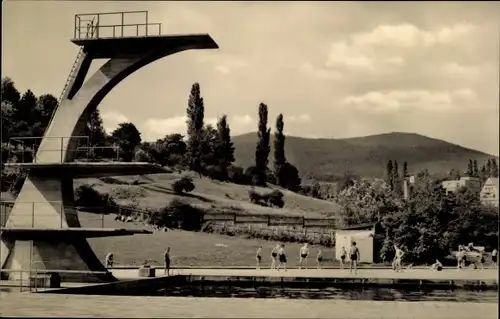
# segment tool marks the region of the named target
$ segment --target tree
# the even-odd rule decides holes
[[[270,129],[267,128],[268,112],[267,105],[263,103],[260,103],[259,108],[258,140],[257,143],[255,155],[255,165],[257,172],[256,181],[257,185],[264,186],[266,185],[266,175],[268,163],[268,158],[270,151]]]
[[[393,175],[393,189],[395,193],[395,194],[399,195],[399,196],[403,194],[402,183],[402,182],[401,178],[399,174],[399,169],[397,160],[394,160],[393,165],[393,171],[392,169]]]
[[[276,130],[274,134],[275,135],[274,144],[274,173],[277,179],[277,184],[283,187],[283,182],[281,178],[282,174],[280,172],[283,166],[286,162],[285,151],[285,136],[283,132],[284,130],[284,126],[283,115],[279,114],[276,121]]]
[[[121,123],[115,131],[113,131],[111,135],[115,142],[119,145],[120,149],[121,156],[125,162],[130,162],[134,157],[136,147],[140,144],[141,140],[141,133],[137,129],[133,123]]]
[[[461,178],[461,174],[460,170],[456,169],[457,168],[453,168],[449,171],[448,175],[450,179],[455,180],[459,180]]]
[[[194,83],[192,86],[188,102],[187,113],[187,131],[188,139],[187,146],[189,167],[194,171],[201,172],[202,168],[202,154],[201,152],[202,148],[201,144],[202,144],[204,124],[204,102],[201,96],[199,83]]]
[[[499,177],[498,166],[497,167],[497,162],[495,158],[492,158],[491,161],[491,177]]]
[[[477,160],[474,159],[473,162],[473,172],[472,176],[477,178],[478,176],[479,178],[479,173]]]
[[[152,156],[155,161],[159,164],[163,166],[167,165],[174,166],[182,163],[187,150],[187,146],[184,140],[184,136],[181,134],[176,133],[167,135],[162,139],[159,139],[149,147],[146,147]]]
[[[403,168],[403,178],[405,178],[409,177],[408,170],[408,166],[407,161],[404,161]]]
[[[392,191],[386,182],[379,180],[369,181],[365,179],[360,181],[354,181],[353,185],[341,191],[337,197],[337,203],[341,206],[340,223],[346,226],[367,223],[373,223],[379,221],[388,213],[394,211],[398,211],[402,201],[392,195]]]
[[[276,176],[281,186],[290,190],[297,192],[300,188],[301,180],[299,176],[299,172],[297,168],[289,162],[285,162],[281,167],[278,173]]]
[[[84,129],[84,136],[88,136],[89,138],[88,142],[88,146],[100,146],[105,145],[105,141],[107,135],[103,126],[103,122],[100,114],[99,109],[96,108],[91,114]]]
[[[394,182],[393,178],[394,176],[393,169],[393,165],[392,160],[389,160],[386,167],[386,181],[391,190],[391,192],[394,188]]]
[[[473,170],[473,163],[472,159],[469,159],[469,161],[467,169],[466,175],[470,177],[473,176],[474,171]]]
[[[231,140],[229,124],[227,122],[227,116],[223,115],[219,120],[217,124],[217,128],[218,138],[216,142],[215,153],[215,157],[217,158],[222,180],[227,180],[228,176],[228,167],[235,161],[234,154],[234,148],[233,144]]]
[[[492,160],[490,159],[487,160],[485,171],[486,169],[486,175],[485,177],[487,178],[491,176],[492,174]]]

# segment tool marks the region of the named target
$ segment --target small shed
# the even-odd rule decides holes
[[[370,223],[372,224],[363,224],[342,228],[335,229],[335,241],[336,259],[340,261],[341,253],[341,248],[344,247],[347,253],[346,260],[350,260],[349,252],[352,242],[356,242],[360,254],[360,258],[359,262],[368,263],[373,263],[375,258],[374,254],[375,248],[374,240],[375,234],[376,224]]]

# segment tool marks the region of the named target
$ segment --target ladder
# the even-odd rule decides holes
[[[68,89],[69,85],[76,75],[77,67],[79,65],[83,55],[83,46],[81,46],[66,81],[62,91],[57,101],[58,103],[53,111],[50,119],[47,126],[48,127],[52,121],[55,114]],[[95,16],[91,21],[91,22],[87,24],[86,35],[85,33],[86,38],[93,38],[98,26],[96,24],[94,27],[94,22]]]

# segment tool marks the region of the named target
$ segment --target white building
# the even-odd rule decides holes
[[[335,247],[336,253],[335,255],[337,260],[340,260],[341,254],[341,248],[344,247],[347,253],[346,260],[350,260],[349,251],[353,242],[356,242],[356,246],[359,248],[360,258],[359,262],[368,263],[374,263],[374,240],[375,228],[372,224],[371,226],[355,229],[337,229],[335,235]]]
[[[480,198],[481,202],[485,205],[490,205],[495,207],[499,207],[499,178],[495,178],[491,177],[487,179],[480,192]]]
[[[451,180],[443,181],[441,186],[445,189],[447,193],[453,193],[457,191],[459,189],[463,187],[467,188],[469,190],[474,193],[479,193],[481,190],[481,182],[479,178],[471,177],[462,177],[458,180]]]

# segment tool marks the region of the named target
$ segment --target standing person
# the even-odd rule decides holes
[[[401,248],[396,245],[394,245],[395,253],[395,258],[393,262],[394,265],[393,268],[396,272],[398,272],[402,270],[402,258],[404,254],[404,252]]]
[[[260,269],[261,259],[262,259],[261,254],[262,250],[262,246],[259,246],[258,250],[257,248],[256,257],[256,263],[257,261],[256,269],[258,270]]]
[[[285,246],[286,245],[282,244],[279,249],[278,252],[278,258],[279,262],[277,268],[276,268],[279,272],[280,267],[283,266],[284,270],[287,271],[286,265],[287,261],[286,255],[284,250]]]
[[[459,270],[465,268],[466,250],[464,249],[466,248],[461,245],[459,245],[456,257],[457,259],[457,270]]]
[[[114,257],[113,253],[109,252],[106,256],[105,261],[106,259],[106,268],[113,268],[114,261]]]
[[[164,275],[166,274],[168,277],[170,273],[170,261],[171,263],[170,254],[170,247],[167,247],[167,249],[164,253]]]
[[[305,261],[306,270],[307,268],[307,258],[309,254],[309,252],[308,243],[305,243],[301,248],[299,254],[299,269],[302,269],[302,265],[304,264]]]
[[[317,269],[321,269],[321,264],[323,259],[321,247],[320,249],[319,247],[316,259],[317,265]]]
[[[360,255],[358,247],[356,246],[356,242],[352,242],[349,253],[350,255],[350,273],[352,273],[353,267],[356,275],[358,273],[357,268],[357,262],[360,258]]]
[[[344,269],[344,265],[347,254],[347,252],[344,246],[341,247],[340,258],[340,269]]]
[[[277,260],[278,250],[280,249],[280,245],[278,243],[273,249],[271,253],[271,269],[275,269],[277,265],[278,261]]]
[[[492,253],[491,253],[493,265],[496,269],[497,265],[497,256],[498,252],[496,248],[494,249],[493,249]]]
[[[484,270],[484,265],[485,261],[484,254],[484,250],[480,250],[479,253],[479,258],[480,266],[481,270]]]

